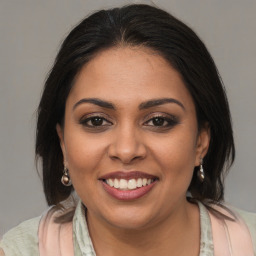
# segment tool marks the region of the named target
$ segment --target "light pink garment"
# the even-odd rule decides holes
[[[209,211],[212,227],[214,250],[214,256],[254,256],[251,237],[248,229],[245,223],[237,216],[237,219],[233,221],[225,219],[222,217],[218,217]],[[72,222],[61,224],[53,222],[55,218],[60,213],[52,208],[41,218],[38,235],[39,237],[39,246],[40,256],[74,256],[73,241],[73,229]],[[222,208],[217,206],[212,206],[218,211],[234,219],[229,213]]]
[[[212,226],[213,242],[214,246],[214,256],[254,256],[253,247],[251,236],[247,226],[244,222],[240,217],[236,215],[236,219],[226,210],[221,207],[217,206],[211,206],[216,210],[231,218],[231,220],[227,219],[222,216],[217,216],[210,211],[209,212],[210,217]]]
[[[70,256],[74,255],[73,244],[73,240],[72,236],[73,232],[72,222],[61,224],[54,222],[56,216],[58,216],[59,212],[55,210],[53,206],[43,217],[40,222],[38,235],[39,239],[39,248],[40,256]]]

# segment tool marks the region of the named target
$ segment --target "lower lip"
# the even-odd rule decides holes
[[[153,187],[156,183],[156,181],[155,181],[150,184],[146,186],[140,187],[142,188],[138,188],[131,190],[120,190],[110,186],[103,181],[101,181],[106,192],[116,199],[125,201],[126,200],[134,200],[142,197],[148,193]]]

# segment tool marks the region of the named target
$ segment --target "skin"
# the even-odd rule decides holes
[[[90,233],[97,255],[131,255],[169,255],[170,250],[173,256],[178,255],[199,255],[200,234],[199,211],[197,206],[186,201],[186,193],[191,180],[194,169],[207,152],[210,136],[207,127],[198,130],[194,103],[178,72],[172,68],[166,60],[148,48],[121,46],[102,51],[86,64],[78,75],[66,103],[64,128],[57,125],[57,129],[64,158],[65,164],[69,170],[73,185],[80,198],[87,208],[87,219]],[[155,185],[147,194],[140,198],[128,201],[122,201],[112,197],[105,191],[99,178],[106,174],[120,170],[127,172],[134,170],[144,172],[158,177]],[[163,98],[173,98],[181,104],[173,102],[163,104],[145,109],[139,109],[140,104],[148,101]],[[115,109],[110,109],[86,102],[78,102],[86,98],[96,98],[113,104]],[[96,116],[103,118],[101,125],[95,127],[95,119],[89,119]],[[160,126],[156,120],[160,116]]]

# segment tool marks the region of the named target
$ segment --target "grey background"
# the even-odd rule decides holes
[[[46,207],[40,179],[36,171],[34,156],[35,124],[35,112],[40,96],[45,77],[52,64],[61,42],[73,26],[86,15],[97,9],[142,1],[65,0],[0,0],[0,163],[0,235],[23,220],[39,215]],[[242,0],[158,0],[153,3],[158,6],[165,9],[181,19],[195,30],[206,44],[212,55],[218,67],[226,86],[233,118],[237,155],[235,163],[232,167],[226,183],[226,200],[236,206],[248,210],[256,212],[255,188],[256,172],[255,168],[256,150],[256,84],[256,1]]]

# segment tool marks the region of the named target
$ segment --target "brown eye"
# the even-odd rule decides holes
[[[104,119],[100,117],[95,117],[91,118],[91,124],[94,126],[101,126],[103,123]]]
[[[152,121],[153,125],[156,126],[163,126],[165,122],[165,119],[161,117],[155,117],[157,118],[153,118]]]
[[[156,116],[151,118],[147,121],[143,124],[145,125],[154,128],[171,128],[180,122],[178,120],[176,116],[167,115],[169,116]]]
[[[90,117],[80,120],[80,124],[82,124],[82,125],[90,128],[97,127],[103,127],[112,125],[112,123],[106,119],[100,116],[93,116],[91,117]]]

